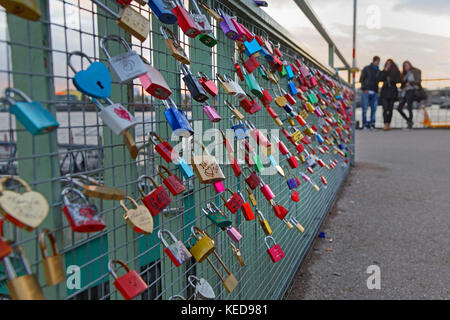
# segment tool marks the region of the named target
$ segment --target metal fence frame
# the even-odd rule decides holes
[[[107,227],[104,231],[90,235],[74,234],[62,214],[60,159],[68,155],[70,168],[74,167],[73,151],[82,152],[87,158],[91,152],[98,152],[97,167],[86,168],[81,173],[96,174],[105,184],[121,188],[134,198],[138,199],[137,178],[140,174],[156,175],[156,164],[166,164],[149,147],[135,161],[130,157],[122,139],[100,124],[97,113],[86,100],[74,104],[69,95],[56,98],[55,91],[75,90],[71,81],[73,74],[65,63],[68,51],[82,50],[94,59],[106,62],[105,56],[98,48],[99,37],[109,34],[119,34],[133,44],[133,49],[153,63],[164,75],[173,91],[177,104],[190,112],[190,118],[205,129],[213,127],[197,102],[180,98],[188,93],[181,80],[177,63],[168,52],[159,30],[160,23],[147,7],[133,6],[151,21],[150,37],[143,43],[137,42],[117,26],[113,18],[87,0],[57,0],[51,2],[38,0],[43,15],[39,22],[31,22],[0,11],[0,25],[5,26],[5,33],[0,35],[0,50],[7,53],[0,61],[0,87],[11,86],[22,89],[34,100],[41,102],[62,124],[58,130],[44,136],[32,137],[9,113],[3,113],[0,134],[9,137],[5,145],[16,149],[18,153],[6,159],[10,165],[2,169],[13,170],[47,198],[51,208],[48,217],[40,227],[54,231],[61,252],[65,257],[66,266],[78,265],[82,270],[81,289],[68,290],[65,283],[52,287],[46,287],[42,267],[42,259],[37,241],[38,230],[27,232],[18,229],[9,224],[5,225],[5,236],[24,248],[47,298],[52,299],[123,299],[114,287],[105,265],[111,259],[122,259],[141,274],[149,285],[149,289],[142,295],[141,299],[165,299],[178,294],[191,299],[193,293],[186,280],[188,274],[195,274],[208,280],[212,284],[218,299],[278,299],[282,297],[317,233],[349,171],[349,166],[342,161],[333,171],[317,167],[311,178],[319,185],[321,173],[328,181],[328,187],[317,192],[306,182],[298,189],[302,200],[296,204],[290,202],[285,179],[277,175],[264,176],[280,202],[286,205],[307,230],[303,234],[290,230],[272,214],[270,207],[260,193],[254,192],[261,210],[269,221],[275,236],[287,256],[276,265],[271,263],[265,251],[264,235],[257,221],[247,222],[236,215],[232,220],[243,236],[240,246],[247,266],[240,268],[231,251],[228,237],[202,214],[200,209],[210,200],[222,205],[222,201],[209,186],[199,184],[197,179],[185,181],[190,190],[173,200],[171,207],[176,213],[160,214],[155,220],[156,230],[149,237],[133,232],[122,219],[123,211],[118,203],[113,201],[94,201],[105,216]],[[232,294],[227,293],[216,275],[207,263],[192,263],[175,268],[165,255],[156,234],[159,227],[170,229],[177,238],[186,241],[194,223],[206,230],[215,238],[217,249],[223,260],[240,282]],[[251,30],[281,44],[281,49],[289,59],[302,58],[304,62],[334,76],[334,70],[321,64],[308,52],[282,27],[250,1],[225,1],[211,0],[208,4],[234,15]],[[170,132],[163,116],[162,101],[142,95],[142,87],[136,81],[130,85],[113,84],[112,100],[122,104],[142,120],[135,129],[137,145],[147,143],[147,136],[138,133],[154,129],[164,138],[170,141]],[[196,40],[177,33],[191,58],[193,72],[202,71],[214,79],[215,72],[234,74],[231,58],[236,56],[235,44],[226,38],[215,23],[211,21],[219,44],[211,50]],[[222,104],[227,97],[221,90],[215,103],[223,119],[216,128],[229,128],[230,111]],[[259,128],[278,129],[271,118],[263,110],[249,117]],[[233,190],[246,190],[243,178],[235,178],[228,165],[222,169],[227,177],[225,185]],[[0,293],[6,293],[5,276],[0,269]],[[321,157],[326,163],[336,157],[332,152]],[[155,108],[155,112],[145,110],[142,106],[148,102]],[[105,0],[109,6],[117,10],[117,1]],[[268,88],[272,87],[257,75],[258,82]],[[111,54],[119,53],[119,48],[112,45]],[[302,164],[295,173],[305,172],[306,167]],[[310,123],[318,123],[311,115]],[[174,166],[169,168],[181,176]],[[64,105],[71,107],[64,113]],[[280,163],[287,165],[284,157]],[[282,87],[287,85],[282,78]],[[280,110],[281,119],[286,119]]]

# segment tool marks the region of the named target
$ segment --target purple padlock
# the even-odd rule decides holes
[[[221,116],[219,114],[216,109],[212,106],[208,105],[204,105],[203,110],[204,112],[211,122],[218,122],[222,120]]]
[[[223,19],[223,21],[219,24],[226,37],[234,41],[238,39],[239,39],[240,36],[235,27],[229,16],[220,9],[218,9],[218,13],[220,14]]]

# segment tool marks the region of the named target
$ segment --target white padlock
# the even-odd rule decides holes
[[[108,59],[111,68],[113,73],[114,73],[121,83],[127,82],[139,77],[147,73],[148,71],[147,67],[144,63],[139,55],[134,51],[131,48],[126,41],[122,38],[116,35],[109,35],[104,37],[100,41],[100,47],[104,52]],[[112,57],[106,47],[106,42],[111,40],[119,42],[125,47],[126,51],[123,53],[116,56]]]
[[[108,127],[117,135],[123,134],[124,132],[133,127],[137,124],[135,117],[126,109],[122,105],[117,103],[113,103],[109,98],[105,100],[111,105],[105,107],[96,99],[92,98],[92,100],[98,107],[100,109],[99,116]]]
[[[235,97],[240,101],[245,100],[243,99],[247,98],[247,95],[239,84],[230,77],[228,75],[224,75],[225,79],[232,85],[235,90],[234,91],[236,92]]]

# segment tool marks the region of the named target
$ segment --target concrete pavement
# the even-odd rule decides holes
[[[352,171],[336,204],[321,230],[326,233],[326,239],[317,239],[304,263],[294,278],[293,284],[287,294],[286,299],[450,299],[450,130],[414,130],[410,131],[394,130],[386,133],[380,130],[375,132],[358,131],[356,138],[356,166]],[[371,265],[379,265],[381,274],[381,289],[368,290],[366,269]]]

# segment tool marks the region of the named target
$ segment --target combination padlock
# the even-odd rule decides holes
[[[136,52],[132,50],[128,43],[122,38],[116,35],[107,35],[109,36],[102,37],[100,41],[100,47],[103,51],[107,58],[111,68],[113,72],[116,76],[120,83],[128,82],[143,75],[147,73],[148,70],[141,58]],[[106,46],[108,41],[112,41],[119,42],[126,50],[126,52],[113,57],[110,54]]]

